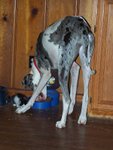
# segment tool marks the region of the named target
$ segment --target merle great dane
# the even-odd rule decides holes
[[[36,48],[35,63],[35,68],[37,68],[37,75],[35,74],[36,75],[32,78],[35,78],[35,89],[32,96],[26,105],[20,107],[15,111],[20,114],[25,112],[31,108],[38,95],[39,95],[46,85],[48,81],[51,77],[51,69],[58,69],[58,76],[63,95],[63,110],[61,120],[56,122],[56,127],[61,128],[65,127],[66,123],[67,115],[72,113],[74,108],[75,100],[76,89],[71,88],[70,92],[69,94],[68,85],[68,81],[69,73],[71,73],[71,78],[72,76],[71,83],[71,87],[74,87],[75,79],[76,74],[73,74],[74,70],[78,69],[80,67],[79,66],[75,61],[79,55],[80,58],[82,71],[83,71],[84,94],[83,97],[82,102],[82,106],[80,115],[78,121],[79,124],[86,124],[87,118],[88,93],[88,86],[90,78],[91,75],[95,72],[90,68],[90,64],[94,46],[94,36],[88,23],[84,17],[78,16],[68,16],[51,25],[44,31],[40,34],[37,40]],[[40,78],[39,80],[37,76],[40,74]]]

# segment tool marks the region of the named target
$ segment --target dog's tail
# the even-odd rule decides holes
[[[87,55],[87,61],[88,65],[90,65],[93,52],[94,48],[94,36],[92,32],[88,34],[89,41]],[[90,74],[91,72],[91,76],[92,75],[96,74],[96,70],[92,70],[91,68],[90,72],[91,70]]]
[[[87,57],[88,63],[89,65],[92,57],[92,56],[94,48],[94,36],[92,32],[91,31],[88,35],[89,42],[88,46]]]

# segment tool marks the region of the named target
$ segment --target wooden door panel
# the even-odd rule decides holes
[[[57,20],[64,17],[65,16],[71,15],[75,15],[77,12],[77,4],[78,6],[77,1],[79,0],[55,0],[57,1],[53,0],[47,0],[47,6],[46,21],[47,21],[46,24],[47,26]]]
[[[29,57],[30,55],[34,55],[35,50],[35,46],[37,38],[40,32],[44,29],[44,24],[45,10],[45,1],[43,0],[23,0],[17,0],[16,20],[16,25],[15,34],[16,32],[15,41],[15,52],[14,63],[15,61],[13,80],[13,87],[20,88],[22,88],[21,83],[22,80],[24,76],[28,73],[29,69]]]
[[[66,16],[74,15],[78,15],[79,4],[79,0],[55,0],[57,1],[53,0],[47,0],[47,6],[46,21],[46,26],[50,25],[52,23],[57,20]],[[83,84],[82,77],[82,73],[80,72],[79,82],[78,83],[78,87],[77,94],[80,95],[80,97],[76,97],[80,99],[81,99],[81,96],[83,94]],[[78,62],[79,64],[79,61]]]
[[[96,31],[95,35],[96,39],[94,55],[94,63],[93,68],[95,68],[97,72],[95,76],[92,79],[92,106],[92,114],[93,112],[98,114],[98,112],[102,111],[102,115],[104,112],[104,115],[113,115],[113,1],[105,0],[100,0],[98,1],[97,18]]]
[[[29,56],[34,55],[35,49],[35,45],[38,35],[43,29],[56,20],[65,16],[70,15],[76,15],[78,14],[79,0],[26,0],[0,0],[0,27],[1,31],[0,38],[0,71],[1,69],[0,76],[0,85],[5,85],[3,86],[11,87],[11,90],[15,90],[14,91],[23,89],[21,82],[25,74],[29,73]],[[78,89],[78,93],[83,93],[83,89],[82,78],[80,77]]]
[[[3,85],[9,87],[11,83],[11,79],[12,61],[13,42],[13,34],[14,26],[13,22],[14,18],[14,14],[15,0],[0,0],[0,85]]]
[[[78,8],[79,0],[69,0],[71,1],[65,0],[56,0],[58,1],[50,0],[23,0],[12,0],[14,1],[9,0],[9,1],[5,0],[6,4],[1,0],[0,3],[1,8],[7,6],[7,8],[12,11],[10,12],[15,16],[9,21],[12,21],[11,24],[13,26],[6,26],[11,28],[10,29],[11,34],[6,31],[10,37],[8,41],[9,43],[10,44],[3,48],[5,49],[10,48],[11,51],[10,51],[6,53],[3,52],[4,56],[9,56],[6,62],[0,61],[1,64],[2,63],[1,67],[4,63],[7,63],[8,67],[6,71],[4,66],[3,68],[2,66],[2,74],[0,74],[1,80],[4,85],[5,85],[5,83],[11,87],[11,91],[17,91],[17,89],[20,91],[24,90],[22,84],[21,86],[21,82],[25,74],[26,75],[29,71],[29,56],[35,55],[34,54],[36,41],[39,34],[43,29],[56,20],[65,16],[69,15],[73,15],[77,14]],[[13,36],[13,44],[11,41],[11,35]],[[4,71],[6,75],[4,77]],[[6,41],[5,39],[4,44]],[[10,47],[11,45],[12,49]]]
[[[113,4],[109,5],[108,6],[108,13],[106,17],[107,19],[106,27],[107,31],[106,29],[106,34],[104,38],[106,39],[105,47],[104,48],[105,52],[103,53],[105,53],[104,58],[106,60],[102,61],[105,63],[102,66],[103,72],[104,76],[102,86],[99,88],[102,88],[101,92],[101,96],[100,99],[103,99],[103,103],[107,101],[107,103],[111,104],[111,102],[113,106]]]

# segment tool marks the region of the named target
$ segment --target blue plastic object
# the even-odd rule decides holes
[[[0,105],[5,105],[6,103],[6,99],[7,89],[5,87],[1,86],[0,87]]]
[[[55,90],[49,90],[48,88],[47,93],[48,97],[52,98],[51,103],[51,107],[57,106],[59,103],[59,93]]]
[[[32,108],[35,109],[41,109],[39,110],[43,109],[42,110],[57,106],[59,103],[59,94],[56,90],[52,90],[48,89],[47,92],[47,96],[50,97],[50,101],[40,101],[42,102],[37,101],[35,102]]]

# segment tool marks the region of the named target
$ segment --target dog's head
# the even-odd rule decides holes
[[[24,78],[22,82],[22,85],[26,88],[33,90],[33,74],[29,73],[30,74],[27,74]]]
[[[34,61],[32,59],[31,65],[31,69],[30,73],[25,76],[22,82],[22,85],[24,85],[24,87],[30,89],[35,90],[40,80],[41,75],[40,74],[39,70],[38,70]]]

